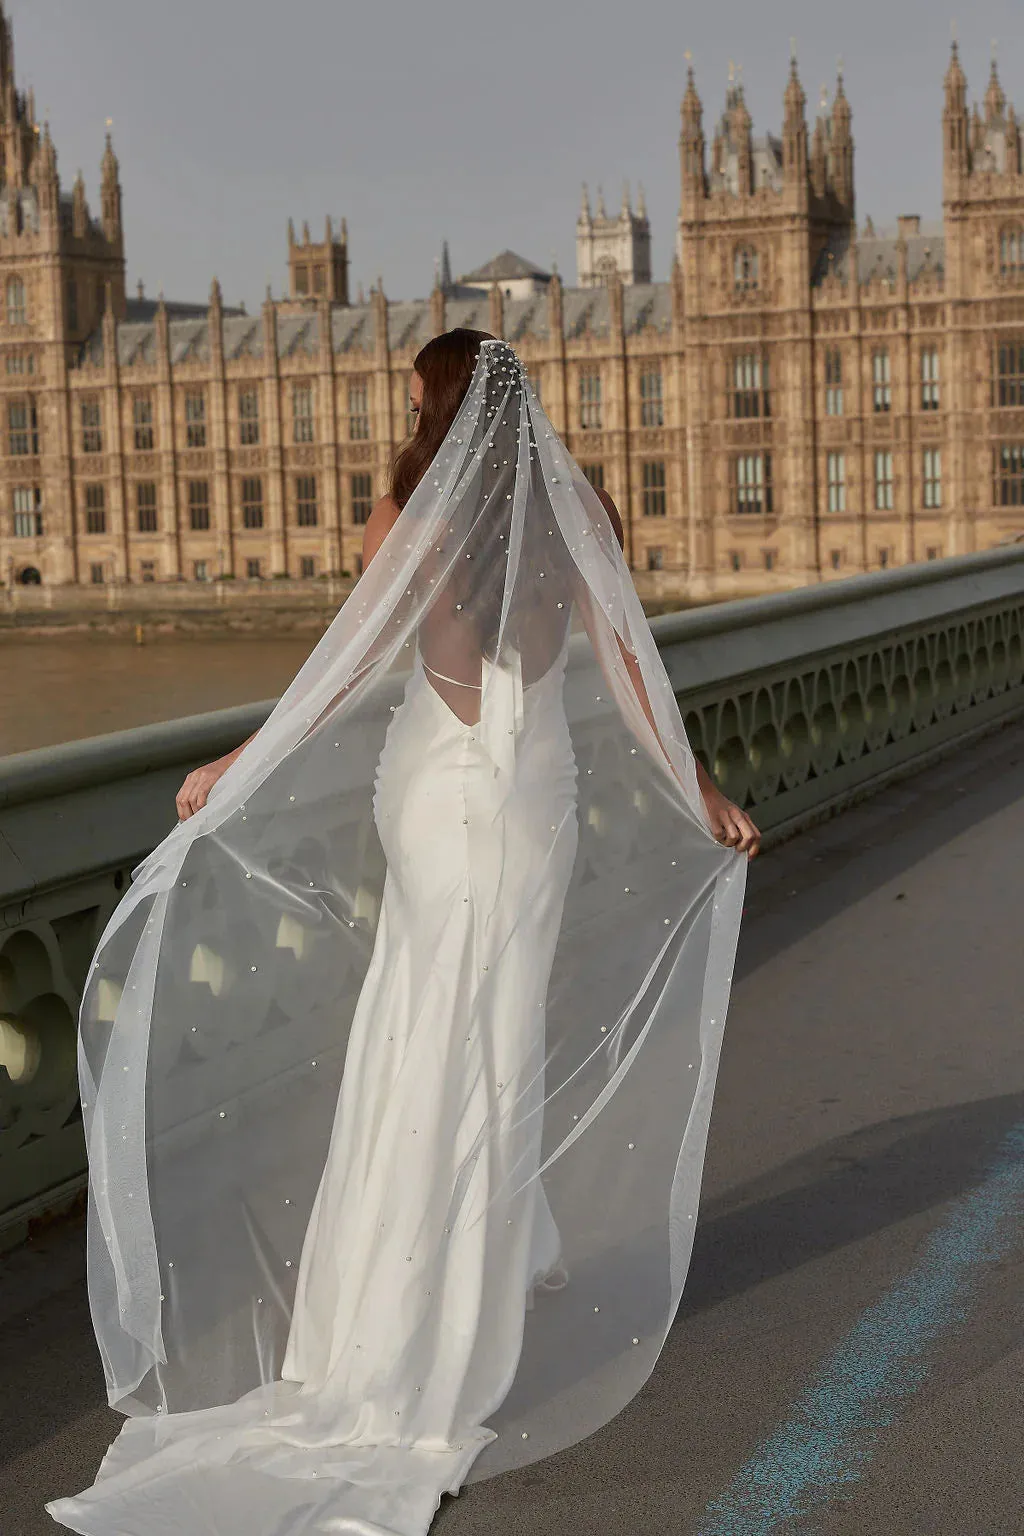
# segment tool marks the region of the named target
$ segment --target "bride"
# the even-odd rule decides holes
[[[674,1317],[688,1266],[748,859],[758,852],[758,828],[716,788],[690,749],[673,690],[686,694],[685,664],[670,684],[622,555],[623,530],[612,498],[591,488],[553,429],[512,346],[483,333],[458,328],[435,338],[417,355],[409,393],[418,422],[366,527],[363,577],[262,728],[236,751],[188,776],[177,798],[179,823],[136,871],[98,946],[83,996],[78,1067],[89,1158],[88,1285],[110,1402],[127,1416],[90,1489],[46,1505],[56,1521],[87,1536],[424,1536],[444,1493],[575,1444],[620,1411],[650,1375]]]

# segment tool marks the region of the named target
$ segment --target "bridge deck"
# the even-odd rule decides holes
[[[559,1458],[445,1500],[434,1530],[448,1536],[543,1536],[635,1530],[677,1536],[747,1536],[794,1530],[838,1536],[1006,1536],[1024,1528],[1019,1467],[1024,1320],[1024,943],[1024,724],[1015,724],[785,845],[752,866],[749,901],[712,1132],[697,1248],[681,1314],[656,1373],[640,1397],[604,1431]],[[42,1501],[86,1485],[121,1418],[106,1408],[84,1298],[81,1226],[65,1226],[0,1260],[0,1359],[4,1376],[0,1452],[4,1536],[40,1536],[54,1529]]]

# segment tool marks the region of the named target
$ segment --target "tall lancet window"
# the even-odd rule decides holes
[[[26,324],[27,318],[25,287],[23,280],[19,277],[13,277],[8,280],[6,292],[7,298],[7,323],[11,326],[20,326]]]
[[[736,291],[752,291],[760,288],[760,267],[759,254],[753,247],[744,245],[737,248],[734,254],[734,287]]]
[[[1016,226],[1002,230],[1000,238],[1000,274],[1005,277],[1024,276],[1024,227]]]

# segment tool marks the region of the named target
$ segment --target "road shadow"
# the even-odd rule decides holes
[[[691,1267],[679,1314],[683,1318],[736,1296],[763,1282],[944,1204],[968,1192],[982,1181],[1006,1132],[1024,1118],[1024,1090],[967,1104],[931,1110],[860,1128],[733,1188],[701,1210]]]

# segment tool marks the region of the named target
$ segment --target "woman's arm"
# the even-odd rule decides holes
[[[755,857],[759,849],[760,833],[750,818],[723,794],[694,753],[695,767],[699,786],[717,838]],[[615,631],[616,641],[636,696],[657,740],[661,741],[638,661]],[[607,513],[620,548],[624,550],[624,534],[620,516],[612,498],[606,490],[594,488]],[[600,658],[593,610],[589,601],[589,588],[576,600],[595,653]]]
[[[187,819],[206,804],[210,792],[223,774],[237,759],[259,732],[254,732],[246,741],[220,758],[191,772],[184,781],[176,797],[179,820]],[[384,496],[376,502],[365,525],[362,555],[362,569],[364,573],[400,514],[400,509],[390,496]],[[311,734],[358,679],[354,679],[334,697],[317,718],[306,734]]]

